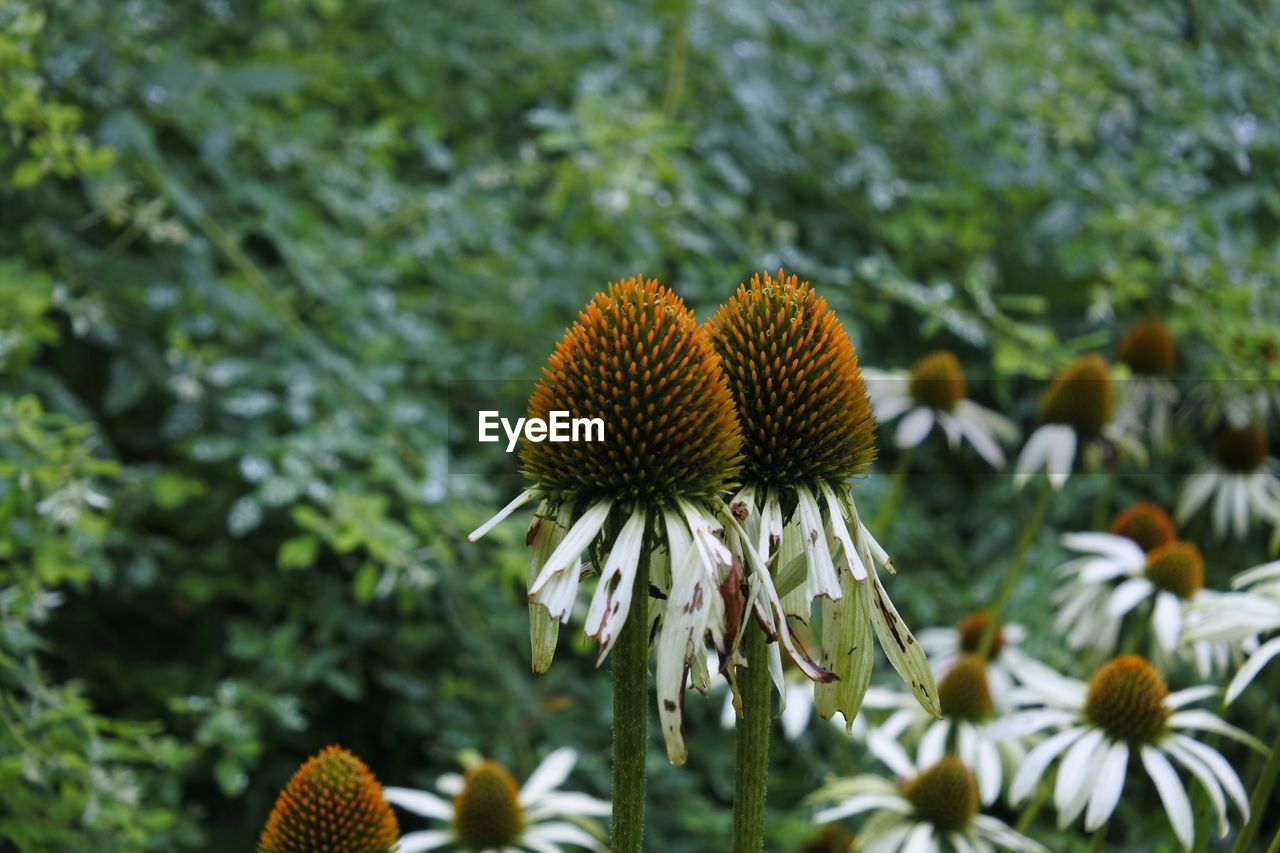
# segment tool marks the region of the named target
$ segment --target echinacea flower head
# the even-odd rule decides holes
[[[1105,443],[1140,459],[1145,459],[1145,450],[1132,434],[1132,423],[1115,419],[1114,391],[1108,361],[1096,354],[1088,354],[1079,358],[1059,373],[1041,395],[1040,412],[1043,423],[1028,439],[1019,457],[1015,474],[1015,487],[1022,488],[1038,470],[1045,468],[1052,488],[1061,488],[1069,478],[1079,447]]]
[[[1177,536],[1173,521],[1165,510],[1156,504],[1149,502],[1138,502],[1125,509],[1114,517],[1108,528],[1108,532],[1132,540],[1145,551],[1149,552],[1158,547],[1175,540]]]
[[[440,778],[436,787],[451,800],[427,791],[389,786],[385,791],[387,801],[409,812],[446,823],[446,827],[410,832],[400,838],[395,853],[406,853],[442,849],[466,851],[561,851],[564,847],[603,850],[601,827],[593,819],[610,814],[609,804],[586,795],[557,790],[571,772],[576,759],[575,751],[565,748],[552,752],[521,787],[506,767],[492,760],[479,760],[462,775],[448,774]]]
[[[963,618],[956,628],[958,635],[960,650],[967,654],[978,654],[984,637],[993,618],[987,611],[981,610],[970,614]],[[993,659],[999,657],[1005,643],[1005,625],[997,625],[993,630],[993,638],[986,656]]]
[[[906,372],[876,371],[868,369],[864,373],[878,423],[882,426],[900,417],[895,439],[897,446],[904,449],[916,447],[924,441],[936,425],[940,427],[950,448],[956,448],[964,441],[968,441],[985,461],[995,468],[1003,468],[1006,459],[999,443],[1016,441],[1018,428],[1005,417],[969,399],[965,374],[958,358],[950,350],[937,350],[923,356]]]
[[[635,277],[615,284],[591,300],[555,349],[529,402],[529,417],[546,419],[554,411],[570,411],[574,418],[600,418],[605,424],[604,441],[526,441],[520,452],[524,473],[534,484],[468,537],[474,541],[525,503],[539,498],[539,506],[526,538],[531,550],[528,573],[533,670],[543,673],[551,664],[560,624],[569,620],[576,602],[584,552],[590,552],[589,567],[599,575],[586,617],[586,634],[597,641],[602,664],[627,621],[642,561],[651,567],[650,584],[666,598],[666,611],[656,645],[659,710],[672,761],[684,761],[683,697],[686,674],[691,668],[699,686],[706,687],[705,637],[724,655],[733,636],[725,628],[737,614],[721,595],[738,596],[730,554],[719,537],[724,492],[736,482],[742,438],[718,354],[684,302],[656,281]]]
[[[1126,617],[1149,620],[1154,642],[1151,651],[1162,662],[1176,653],[1192,656],[1202,676],[1227,666],[1231,652],[1230,644],[1201,641],[1187,645],[1184,635],[1189,627],[1188,608],[1203,597],[1205,569],[1201,551],[1193,543],[1176,540],[1164,542],[1145,552],[1136,539],[1111,533],[1071,533],[1061,537],[1065,548],[1084,554],[1063,564],[1056,573],[1067,581],[1052,594],[1058,609],[1054,626],[1064,634],[1067,647],[1076,650],[1088,648],[1110,654],[1116,649]]]
[[[800,849],[800,853],[856,853],[857,849],[856,839],[853,833],[835,824],[831,824],[822,828],[815,834],[806,840],[804,844]]]
[[[1116,357],[1137,375],[1153,377],[1169,377],[1177,367],[1177,346],[1173,335],[1166,324],[1158,317],[1149,317],[1132,324],[1116,345]]]
[[[875,423],[853,345],[835,314],[807,283],[779,271],[777,280],[767,273],[753,277],[750,286],[743,285],[710,321],[710,335],[725,367],[744,436],[743,480],[758,486],[784,488],[798,483],[841,482],[868,469],[876,456]]]
[[[381,786],[363,762],[350,752],[337,746],[329,746],[303,764],[295,773],[279,796],[258,842],[258,853],[391,853],[399,832],[393,811],[384,798]]]
[[[908,390],[915,401],[940,411],[953,412],[960,401],[966,398],[966,384],[964,372],[956,355],[949,350],[937,350],[924,355],[913,364],[908,375]]]
[[[1182,765],[1203,787],[1217,815],[1220,837],[1228,832],[1226,801],[1230,799],[1247,821],[1249,812],[1248,795],[1232,767],[1216,750],[1196,739],[1199,733],[1211,732],[1237,740],[1265,754],[1267,748],[1251,735],[1231,725],[1209,711],[1185,707],[1218,694],[1215,686],[1198,686],[1170,693],[1163,678],[1145,658],[1125,654],[1100,667],[1088,685],[1041,667],[1023,682],[1034,707],[1005,717],[996,723],[1012,735],[1025,736],[1048,730],[1053,732],[1030,752],[1012,782],[1009,796],[1014,806],[1026,799],[1055,761],[1060,761],[1053,791],[1060,829],[1070,825],[1083,811],[1085,831],[1094,831],[1112,816],[1124,787],[1132,755],[1136,754],[1155,787],[1179,841],[1189,850],[1194,836],[1194,816],[1187,792],[1172,762]]]
[[[987,677],[985,660],[977,654],[966,654],[956,661],[938,683],[938,691],[944,718],[980,723],[992,718],[995,710]]]
[[[1047,422],[1070,425],[1082,439],[1096,438],[1111,420],[1113,413],[1113,391],[1109,366],[1104,358],[1096,354],[1088,354],[1078,359],[1058,374],[1042,395],[1040,403],[1042,416]]]
[[[550,357],[528,406],[528,418],[548,418],[552,411],[572,411],[575,417],[602,418],[607,425],[604,441],[526,442],[520,450],[525,476],[547,493],[559,493],[576,502],[611,500],[672,507],[680,500],[715,499],[734,483],[741,440],[729,393],[716,355],[682,300],[655,280],[631,279],[615,284],[589,302]]]
[[[919,642],[927,654],[935,672],[945,679],[954,671],[960,662],[972,657],[984,661],[987,689],[997,714],[1009,710],[1009,698],[1020,667],[1029,659],[1020,646],[1027,633],[1026,628],[1020,624],[996,621],[990,646],[986,651],[985,660],[979,655],[983,636],[993,619],[985,609],[966,614],[954,627],[931,627],[919,632]],[[949,718],[952,714],[943,698],[943,713]],[[967,668],[972,669],[975,661],[971,661]],[[943,687],[939,681],[940,694]]]
[[[832,781],[814,793],[810,799],[833,804],[814,815],[815,823],[823,824],[861,814],[870,814],[858,830],[857,840],[869,850],[906,850],[930,853],[946,850],[1006,850],[1044,853],[1045,848],[1011,828],[995,817],[982,813],[978,785],[972,770],[956,755],[945,755],[928,764],[893,767],[895,772],[907,771],[896,783],[877,775],[866,775]]]
[[[1212,458],[1191,475],[1180,497],[1176,515],[1180,523],[1195,515],[1204,506],[1212,502],[1213,526],[1216,535],[1220,538],[1233,529],[1237,539],[1245,539],[1255,518],[1274,525],[1280,525],[1280,462],[1271,456],[1266,432],[1260,423],[1235,424],[1227,422],[1220,427],[1215,439]]]
[[[925,707],[937,714],[936,689],[925,656],[890,601],[877,573],[877,565],[893,570],[888,557],[860,519],[846,480],[867,470],[875,456],[875,422],[853,345],[835,314],[808,284],[779,270],[778,276],[758,275],[738,290],[708,323],[710,337],[722,360],[744,435],[742,488],[730,502],[742,518],[725,521],[729,548],[747,568],[752,610],[768,636],[780,641],[802,672],[819,683],[814,696],[819,713],[828,720],[839,710],[850,728],[870,679],[873,628],[890,661]],[[814,662],[792,637],[786,621],[789,614],[807,622],[816,597],[824,597],[822,666]],[[782,684],[780,651],[774,642],[768,663],[778,685]]]

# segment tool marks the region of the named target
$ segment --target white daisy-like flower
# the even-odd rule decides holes
[[[807,677],[817,682],[815,697],[818,713],[827,719],[841,712],[851,727],[869,681],[873,658],[873,630],[891,663],[924,707],[937,714],[936,685],[924,654],[890,600],[877,570],[894,571],[888,555],[861,521],[847,481],[868,468],[875,455],[875,422],[852,343],[836,315],[808,284],[782,273],[755,277],[738,291],[709,322],[708,330],[725,367],[744,436],[742,489],[731,499],[725,541],[746,572],[751,612],[770,640],[767,663],[779,692],[785,689],[779,644]],[[817,598],[824,597],[821,665],[813,661],[789,631],[788,615],[807,622]]]
[[[1188,607],[1215,594],[1204,590],[1204,561],[1195,544],[1176,540],[1171,521],[1158,506],[1142,502],[1117,515],[1109,533],[1090,532],[1065,534],[1061,539],[1065,548],[1082,554],[1059,567],[1056,574],[1065,581],[1051,596],[1057,608],[1055,627],[1072,650],[1092,649],[1109,655],[1116,652],[1125,618],[1131,614],[1148,621],[1153,642],[1151,653],[1161,663],[1177,655],[1193,661],[1203,677],[1229,666],[1231,645],[1203,640],[1187,645],[1183,636],[1189,625]]]
[[[918,638],[937,675],[945,673],[964,655],[978,653],[990,619],[987,611],[977,611],[965,617],[954,627],[935,627],[922,630]],[[1018,668],[1030,658],[1019,648],[1027,633],[1025,627],[1015,623],[1002,623],[995,627],[990,649],[987,654],[987,674],[996,711],[1002,713],[1009,710],[1008,697],[1016,681]]]
[[[1178,388],[1170,379],[1177,367],[1177,346],[1172,334],[1163,321],[1154,316],[1133,324],[1116,345],[1117,359],[1129,369],[1131,376],[1122,382],[1116,420],[1136,433],[1145,431],[1154,442],[1163,442],[1168,436],[1174,410],[1180,398]]]
[[[437,788],[445,797],[428,791],[399,787],[384,787],[384,798],[393,805],[417,815],[446,823],[445,827],[408,832],[398,840],[397,853],[439,850],[557,853],[567,848],[606,851],[603,830],[594,818],[610,815],[610,804],[585,794],[559,790],[576,763],[577,755],[571,748],[559,748],[547,756],[521,787],[505,767],[493,761],[481,761],[462,774],[445,774],[438,779]]]
[[[1190,642],[1214,641],[1236,644],[1250,654],[1227,687],[1224,700],[1228,704],[1234,701],[1269,663],[1280,654],[1280,560],[1255,567],[1236,576],[1231,583],[1232,591],[1198,603],[1190,614],[1196,619],[1187,632],[1186,639]],[[1256,637],[1276,634],[1258,646]]]
[[[855,833],[859,850],[875,853],[939,853],[944,850],[973,851],[988,853],[1000,850],[1046,853],[1046,848],[1019,833],[995,817],[982,813],[977,783],[971,770],[955,755],[947,755],[932,764],[920,768],[901,755],[895,755],[888,766],[902,778],[897,783],[873,774],[831,781],[810,796],[813,801],[834,803],[814,814],[815,823],[822,824],[870,813]]]
[[[1131,756],[1136,756],[1154,785],[1179,842],[1189,850],[1194,838],[1194,818],[1187,792],[1170,759],[1185,768],[1203,786],[1217,816],[1220,837],[1228,833],[1227,798],[1233,802],[1246,821],[1249,814],[1248,795],[1234,770],[1222,755],[1195,738],[1195,732],[1214,732],[1239,741],[1265,754],[1267,748],[1255,738],[1208,711],[1185,706],[1219,694],[1216,686],[1197,686],[1170,694],[1162,677],[1145,658],[1127,654],[1105,664],[1087,685],[1038,664],[1020,689],[1039,706],[1001,719],[1000,726],[1011,736],[1024,736],[1052,730],[1052,734],[1032,749],[1011,783],[1010,800],[1016,806],[1030,795],[1055,761],[1061,760],[1052,792],[1060,829],[1069,826],[1083,811],[1085,831],[1094,831],[1106,823],[1115,810],[1129,772]]]
[[[705,684],[704,648],[707,637],[723,656],[733,638],[727,614],[742,608],[732,559],[721,538],[725,494],[737,472],[742,438],[719,358],[691,312],[676,295],[653,280],[634,278],[612,285],[588,304],[551,356],[529,403],[530,420],[542,419],[546,433],[557,412],[606,424],[603,440],[537,440],[528,428],[521,454],[524,475],[535,483],[468,537],[473,542],[525,504],[537,500],[540,505],[526,538],[531,550],[527,571],[533,670],[543,672],[551,665],[560,623],[568,621],[577,602],[579,582],[593,568],[599,575],[586,617],[586,633],[597,641],[601,664],[617,640],[637,598],[646,612],[650,587],[666,596],[655,646],[658,710],[671,761],[681,764],[687,757],[683,721],[684,688],[690,671]],[[642,565],[649,570],[649,584],[637,584]]]
[[[1176,512],[1179,523],[1187,521],[1206,505],[1212,503],[1214,533],[1221,539],[1233,530],[1237,539],[1245,539],[1255,519],[1271,525],[1280,525],[1280,462],[1270,455],[1266,432],[1258,422],[1241,426],[1223,425],[1216,439],[1213,458],[1191,474],[1181,494]]]
[[[984,460],[994,468],[1003,468],[1006,460],[999,443],[1015,443],[1020,432],[1011,420],[968,399],[966,379],[958,358],[949,350],[938,350],[921,357],[907,372],[863,370],[877,421],[882,426],[901,416],[895,438],[898,448],[912,448],[922,443],[936,424],[945,435],[949,446],[954,450],[966,439]]]
[[[1142,461],[1146,459],[1145,447],[1129,432],[1126,424],[1115,420],[1113,393],[1110,366],[1100,355],[1090,354],[1081,357],[1058,374],[1041,396],[1041,415],[1045,423],[1031,434],[1024,445],[1015,466],[1014,485],[1021,490],[1039,470],[1045,470],[1052,488],[1060,489],[1069,478],[1077,456],[1086,451],[1100,453],[1103,447],[1108,446]]]

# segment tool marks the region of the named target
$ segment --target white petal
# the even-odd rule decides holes
[[[1215,685],[1200,685],[1173,692],[1166,697],[1164,704],[1168,709],[1176,709],[1214,695],[1221,689]]]
[[[858,556],[853,540],[845,523],[837,495],[831,486],[824,480],[820,482],[820,490],[828,509],[829,525],[832,535],[840,545],[846,567],[856,581],[866,580],[867,572]]]
[[[939,849],[934,840],[932,824],[922,823],[916,825],[909,833],[901,849],[901,853],[936,853]]]
[[[437,778],[436,787],[440,792],[451,797],[456,795],[462,791],[465,786],[465,779],[461,774],[455,773],[444,773]]]
[[[1105,750],[1104,733],[1099,729],[1091,729],[1067,750],[1059,767],[1054,789],[1054,803],[1059,815],[1058,825],[1061,829],[1072,821],[1076,815],[1070,807],[1079,797],[1082,790],[1090,790],[1095,780],[1089,773],[1095,752],[1101,749]]]
[[[560,844],[568,844],[586,848],[592,850],[601,850],[605,849],[598,839],[577,826],[565,822],[538,823],[526,828],[522,840],[526,842],[532,840]]]
[[[934,423],[934,417],[932,409],[926,406],[921,406],[914,409],[901,420],[896,435],[896,445],[901,448],[911,448],[920,444],[932,428]]]
[[[1214,773],[1197,757],[1170,738],[1161,743],[1161,747],[1170,757],[1178,762],[1196,777],[1210,799],[1218,819],[1219,829],[1219,837],[1225,837],[1228,831],[1228,822],[1225,799],[1220,785]]]
[[[452,843],[452,833],[447,830],[425,830],[408,833],[398,839],[395,849],[397,853],[417,853],[442,848]]]
[[[610,803],[582,793],[552,791],[541,796],[536,805],[526,810],[526,817],[533,818],[556,815],[569,816],[577,815],[586,816],[607,816],[612,812]]]
[[[834,806],[816,813],[812,821],[817,824],[829,823],[873,809],[890,811],[900,814],[910,814],[911,807],[900,795],[885,793],[867,793],[853,796]]]
[[[903,748],[898,742],[887,736],[879,729],[872,729],[867,733],[866,744],[869,752],[888,767],[896,775],[902,778],[910,778],[916,775],[917,771],[916,765],[912,762]]]
[[[1011,714],[997,719],[991,723],[992,733],[1002,739],[1027,737],[1051,726],[1063,726],[1075,722],[1079,716],[1078,712],[1060,709],[1038,709]]]
[[[536,599],[539,591],[553,576],[569,570],[577,571],[579,555],[588,547],[606,521],[612,504],[611,500],[604,500],[592,506],[578,518],[559,545],[548,559],[539,576],[529,588],[530,596]],[[552,611],[552,615],[560,618],[565,614]]]
[[[534,497],[537,492],[532,488],[526,490],[519,495],[490,519],[468,535],[468,541],[474,542],[485,535],[493,528]]]
[[[1217,486],[1219,475],[1211,472],[1205,472],[1191,475],[1188,479],[1178,503],[1175,513],[1175,517],[1179,524],[1184,523],[1194,515],[1209,498]]]
[[[1182,605],[1176,595],[1167,591],[1161,591],[1157,594],[1153,617],[1156,640],[1166,653],[1171,652],[1177,643],[1182,628]]]
[[[548,501],[543,501],[530,527],[532,541],[526,571],[526,582],[531,585],[541,573],[546,561],[562,541],[566,531],[558,522],[558,517],[549,516],[550,508]],[[545,673],[552,663],[557,641],[560,622],[543,603],[529,603],[528,608],[530,623],[531,665],[534,672]],[[570,609],[576,596],[578,577],[577,571],[562,574],[555,590],[544,590],[544,598],[554,599],[558,602],[567,597]]]
[[[1029,437],[1021,451],[1015,466],[1014,484],[1017,489],[1023,488],[1033,475],[1045,465],[1053,435],[1050,425],[1045,425],[1034,431]]]
[[[931,723],[920,741],[917,751],[917,763],[919,767],[926,768],[931,766],[941,759],[946,751],[946,744],[951,728],[950,720],[942,719]]]
[[[926,711],[938,719],[942,716],[934,678],[924,653],[889,598],[873,566],[869,577],[871,601],[870,608],[873,626],[880,644],[891,664]]]
[[[635,589],[635,578],[643,549],[646,524],[646,511],[641,507],[633,511],[617,537],[605,561],[588,613],[585,626],[586,634],[595,638],[599,644],[597,666],[605,659],[625,624]],[[643,596],[648,594],[648,589],[640,591]]]
[[[984,460],[994,468],[1001,469],[1005,466],[1005,457],[992,434],[989,427],[982,419],[975,417],[968,413],[966,409],[958,407],[956,420],[965,436]],[[970,401],[961,401],[961,407]]]
[[[690,546],[674,546],[682,550],[678,566],[673,563],[672,587],[655,650],[655,679],[659,716],[669,760],[678,766],[687,759],[683,712],[686,674],[704,634],[711,599],[720,593],[699,564],[698,551]],[[668,517],[668,528],[682,522]]]
[[[1275,637],[1262,645],[1254,652],[1236,674],[1228,687],[1224,701],[1228,704],[1233,702],[1253,680],[1262,669],[1274,658],[1280,654],[1280,637]]]
[[[806,681],[802,684],[788,684],[785,690],[786,703],[781,713],[781,723],[784,735],[789,741],[794,741],[803,733],[809,722],[814,706],[812,695],[813,688],[812,683]]]
[[[1140,753],[1143,764],[1156,787],[1177,837],[1184,847],[1190,849],[1194,839],[1193,819],[1189,800],[1175,770],[1161,752],[1150,746],[1142,746]]]
[[[1054,429],[1048,449],[1047,464],[1046,469],[1050,482],[1054,489],[1061,489],[1070,476],[1076,453],[1077,443],[1076,433],[1070,426],[1051,426],[1047,428]]]
[[[449,821],[453,819],[454,813],[452,805],[434,794],[421,790],[398,787],[385,787],[383,791],[384,799],[391,804],[421,816]]]
[[[986,738],[982,738],[977,743],[977,760],[974,767],[979,787],[982,804],[991,805],[998,798],[1003,780],[1003,771],[999,753],[994,743]]]
[[[1170,729],[1184,729],[1203,730],[1217,732],[1247,745],[1265,756],[1270,752],[1262,742],[1252,735],[1224,721],[1209,711],[1198,709],[1177,711],[1169,717],[1167,724]]]
[[[1108,533],[1092,532],[1065,533],[1061,538],[1062,544],[1069,549],[1086,553],[1093,553],[1110,557],[1122,566],[1131,571],[1144,565],[1146,561],[1146,554],[1136,543],[1126,537]]]
[[[1176,744],[1199,759],[1212,771],[1227,794],[1235,804],[1245,820],[1250,817],[1249,796],[1235,771],[1222,755],[1212,748],[1186,735],[1175,734],[1169,737],[1169,741]]]
[[[1035,747],[1018,770],[1011,784],[1009,797],[1011,805],[1017,805],[1028,796],[1043,776],[1047,768],[1061,753],[1080,739],[1088,730],[1078,727],[1056,733]]]
[[[572,748],[563,747],[553,751],[541,762],[521,788],[519,794],[519,803],[523,806],[528,807],[536,803],[545,795],[564,783],[577,760],[577,754]]]
[[[1115,742],[1108,746],[1097,777],[1097,782],[1090,797],[1086,813],[1084,826],[1085,832],[1092,832],[1108,821],[1118,803],[1125,779],[1129,752],[1127,744],[1123,742]]]
[[[1155,588],[1153,583],[1145,578],[1130,578],[1117,586],[1108,603],[1107,611],[1114,617],[1120,617],[1126,614],[1151,594]]]

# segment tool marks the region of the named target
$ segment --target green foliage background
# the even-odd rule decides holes
[[[518,412],[541,362],[583,301],[608,281],[640,271],[662,278],[705,315],[752,271],[782,264],[818,285],[850,328],[865,364],[894,368],[941,344],[960,351],[981,398],[1031,422],[1030,386],[1083,350],[1110,347],[1116,324],[1159,311],[1179,335],[1196,379],[1274,382],[1280,207],[1280,10],[1267,2],[818,2],[412,2],[327,0],[2,0],[0,29],[0,837],[28,850],[247,849],[292,768],[329,741],[357,750],[386,783],[426,786],[470,746],[526,772],[556,744],[583,750],[578,785],[607,795],[608,684],[579,642],[565,643],[549,676],[529,675],[520,525],[470,547],[463,536],[520,486],[513,457],[478,449],[469,431],[478,401]],[[1005,479],[938,452],[919,456],[890,543],[902,572],[890,590],[912,626],[947,623],[992,592],[1017,531],[1019,504]],[[690,698],[691,765],[670,769],[653,740],[649,843],[672,853],[720,849],[731,795],[731,735],[717,726],[720,702]],[[868,767],[864,755],[821,725],[776,753],[770,849],[791,850],[807,832],[800,800],[828,772]],[[1140,496],[1169,502],[1202,450],[1192,443],[1145,473],[1123,470],[1115,503]],[[1076,478],[1053,511],[1058,530],[1087,527],[1102,478]],[[1169,834],[1158,811],[1130,804],[1113,836],[1138,848]],[[1263,558],[1260,544],[1211,550],[1211,585]],[[1020,587],[1013,615],[1041,625],[1049,607],[1044,582]],[[1061,555],[1047,533],[1032,554],[1041,575]],[[1252,695],[1234,711],[1246,726],[1266,705]],[[1077,670],[1046,635],[1032,647]],[[872,475],[859,494],[873,508],[884,479]]]

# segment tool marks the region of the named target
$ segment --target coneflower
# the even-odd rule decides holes
[[[1212,503],[1212,517],[1214,532],[1220,539],[1233,530],[1237,539],[1245,539],[1255,519],[1280,527],[1280,462],[1271,456],[1267,434],[1260,422],[1241,425],[1225,423],[1220,427],[1215,440],[1212,458],[1197,469],[1189,478],[1181,494],[1176,512],[1179,522],[1186,522],[1205,505]]]
[[[1153,441],[1162,442],[1167,437],[1173,410],[1181,395],[1171,379],[1177,367],[1178,352],[1175,337],[1161,318],[1153,316],[1137,322],[1128,329],[1116,345],[1116,358],[1129,369],[1131,375],[1123,384],[1116,417],[1118,421],[1130,425],[1134,431],[1145,431]]]
[[[1040,413],[1044,423],[1031,434],[1023,448],[1016,466],[1014,481],[1016,487],[1022,488],[1038,470],[1045,469],[1053,489],[1060,489],[1067,481],[1080,448],[1105,442],[1141,459],[1145,459],[1145,449],[1131,436],[1129,425],[1115,421],[1115,403],[1110,367],[1104,358],[1094,353],[1081,357],[1059,373],[1041,395]]]
[[[1018,429],[1009,419],[969,399],[965,374],[958,358],[950,350],[936,350],[919,358],[907,372],[864,369],[863,373],[874,408],[875,418],[881,427],[900,417],[894,443],[900,448],[911,449],[922,443],[937,424],[953,450],[963,441],[968,441],[987,463],[998,469],[1005,465],[1005,457],[999,443],[1017,441]]]
[[[891,569],[887,555],[861,523],[845,481],[867,470],[875,456],[874,421],[853,345],[835,315],[807,284],[780,271],[776,279],[766,273],[752,278],[708,322],[710,337],[723,362],[744,438],[742,488],[732,500],[726,529],[731,552],[748,567],[749,604],[759,628],[744,624],[746,683],[734,687],[740,694],[743,720],[736,730],[733,849],[748,853],[762,849],[770,716],[769,669],[782,689],[780,642],[805,675],[816,682],[815,705],[825,719],[843,711],[850,731],[868,684],[872,660],[871,633],[873,625],[890,660],[925,704],[937,714],[936,689],[924,655],[891,603],[876,573],[876,562]],[[789,613],[808,621],[814,597],[828,597],[823,626],[823,665],[819,666],[793,639],[787,623]]]
[[[532,550],[528,571],[534,670],[545,671],[553,656],[557,623],[569,620],[576,599],[584,551],[599,574],[586,619],[586,633],[597,641],[602,662],[621,635],[629,649],[614,666],[615,712],[615,770],[633,763],[623,792],[615,776],[614,849],[638,849],[643,797],[644,705],[647,696],[648,608],[651,556],[653,583],[667,598],[657,644],[658,707],[670,758],[677,763],[684,761],[683,698],[688,671],[706,687],[705,637],[724,655],[732,638],[726,628],[740,607],[732,560],[720,537],[722,496],[736,481],[742,439],[718,356],[683,300],[657,282],[636,277],[614,284],[590,301],[553,352],[529,403],[528,418],[548,419],[552,411],[568,411],[576,418],[602,418],[606,428],[603,442],[525,442],[520,452],[524,475],[534,484],[468,537],[474,541],[527,502],[541,502],[527,537]]]
[[[1083,812],[1085,831],[1094,831],[1108,822],[1120,798],[1133,757],[1138,758],[1155,787],[1179,841],[1189,850],[1194,836],[1193,812],[1185,789],[1171,761],[1181,765],[1204,786],[1218,816],[1220,837],[1228,832],[1226,800],[1231,799],[1247,820],[1249,813],[1248,795],[1226,759],[1196,736],[1207,731],[1227,736],[1265,753],[1267,748],[1252,736],[1207,711],[1186,707],[1219,693],[1213,686],[1196,686],[1170,694],[1163,678],[1147,660],[1137,655],[1123,655],[1102,666],[1087,685],[1044,668],[1023,685],[1042,705],[1004,718],[998,725],[1023,735],[1049,730],[1054,732],[1030,752],[1011,784],[1010,798],[1014,806],[1026,799],[1055,761],[1061,760],[1053,791],[1059,826],[1065,828]]]
[[[394,848],[398,834],[397,822],[377,780],[362,761],[350,752],[337,746],[329,746],[303,764],[295,773],[279,796],[259,840],[258,853],[390,853]]]

